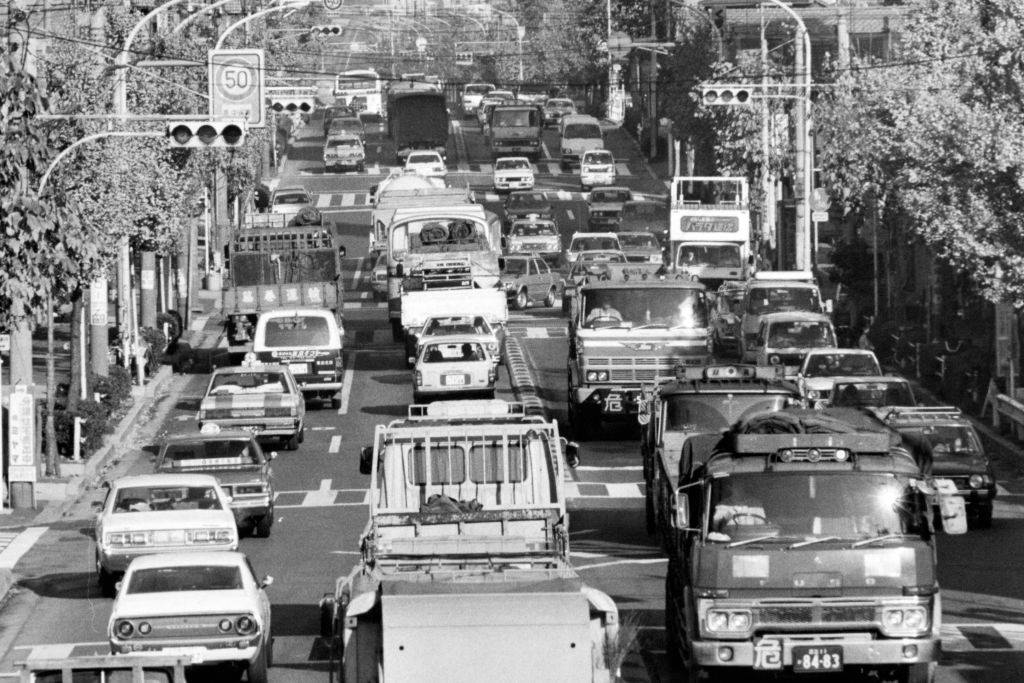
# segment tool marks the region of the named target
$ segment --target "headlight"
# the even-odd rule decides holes
[[[497,354],[498,352],[498,344],[495,342],[489,342],[487,345],[488,350],[492,353]]]
[[[920,634],[930,628],[930,616],[927,608],[922,605],[901,606],[884,607],[882,614],[882,631],[891,636]]]
[[[152,628],[149,622],[141,622],[138,627],[138,631],[140,635],[147,635],[151,632]]]
[[[218,625],[219,630],[223,632],[229,632],[233,628],[233,624],[230,619],[224,618],[226,619],[221,619]]]
[[[713,609],[708,611],[705,621],[707,630],[715,632],[741,633],[749,631],[751,627],[752,619],[750,610],[741,610]]]
[[[969,478],[968,483],[971,489],[977,489],[981,488],[984,483],[984,477],[979,474],[972,474]]]
[[[589,370],[586,375],[586,381],[597,381],[599,382],[608,381],[609,376],[607,371],[603,371]]]
[[[780,363],[780,359],[778,355],[772,355],[769,359],[770,364],[773,365],[779,365]]]

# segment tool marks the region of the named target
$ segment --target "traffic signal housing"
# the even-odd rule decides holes
[[[720,85],[709,85],[701,86],[703,104],[713,106],[731,106],[752,104],[753,92],[752,86],[736,84],[722,84]]]
[[[272,111],[294,113],[294,112],[307,113],[312,112],[315,107],[317,91],[316,87],[301,86],[297,87],[275,87],[267,88],[268,97]]]
[[[236,148],[244,144],[246,135],[246,125],[243,119],[235,120],[207,121],[202,120],[194,121],[172,121],[167,124],[167,133],[170,147],[177,148]]]
[[[314,35],[329,36],[339,36],[342,32],[342,27],[338,25],[320,25],[316,26],[311,26],[310,33]]]

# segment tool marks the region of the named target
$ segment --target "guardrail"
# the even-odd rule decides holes
[[[997,392],[994,384],[990,384],[981,415],[984,415],[988,407],[991,406],[992,412],[992,424],[995,429],[1002,430],[1004,422],[1011,429],[1015,438],[1024,440],[1024,403],[1008,395]]]

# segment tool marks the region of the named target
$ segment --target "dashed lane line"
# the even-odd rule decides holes
[[[340,450],[342,439],[342,435],[333,435],[331,439],[328,449],[328,453],[332,454],[336,454],[340,452]]]

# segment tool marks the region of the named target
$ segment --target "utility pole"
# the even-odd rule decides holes
[[[651,50],[649,60],[649,99],[648,104],[649,126],[649,157],[652,161],[657,156],[658,144],[658,130],[659,126],[658,119],[657,92],[657,54],[656,50]],[[650,7],[651,11],[650,21],[652,42],[657,42],[658,38],[657,31],[657,21],[653,2]]]
[[[770,101],[767,97],[762,100],[762,148],[763,164],[761,176],[762,192],[764,199],[764,210],[762,218],[762,238],[766,240],[769,248],[774,250],[776,246],[776,207],[774,175],[770,162],[771,146],[771,114]],[[760,14],[761,24],[761,61],[762,83],[765,92],[767,92],[768,78],[768,47],[765,26],[765,19],[762,5]]]

